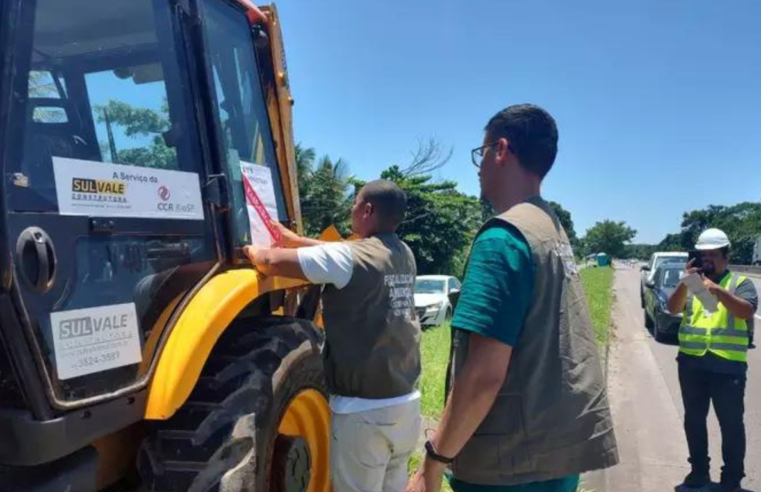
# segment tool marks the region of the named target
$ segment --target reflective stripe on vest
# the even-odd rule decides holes
[[[749,342],[747,320],[738,319],[720,302],[717,313],[706,313],[698,297],[693,297],[691,305],[688,306],[679,331],[679,351],[686,354],[696,356],[703,356],[709,351],[723,359],[739,362],[746,362]],[[737,285],[744,281],[745,277],[740,276],[730,273],[721,280],[720,285],[732,294],[736,291]]]
[[[711,350],[737,351],[742,352],[747,352],[748,348],[748,343],[742,344],[720,343],[711,343]]]

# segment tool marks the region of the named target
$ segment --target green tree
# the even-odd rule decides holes
[[[636,236],[636,231],[630,227],[623,221],[619,222],[608,220],[596,223],[593,227],[588,230],[584,240],[587,254],[591,254],[603,252],[614,258],[621,258],[626,256],[627,244]]]
[[[155,168],[174,168],[176,164],[176,151],[167,145],[163,136],[170,128],[169,111],[166,99],[159,110],[144,108],[138,108],[120,101],[111,100],[105,105],[95,106],[96,122],[105,124],[109,137],[109,142],[101,142],[101,148],[108,149],[112,162],[116,163]],[[138,145],[132,148],[117,149],[112,134],[114,127],[122,127],[125,136],[138,140]]]
[[[316,153],[314,148],[305,148],[299,143],[295,145],[295,158],[297,170],[299,178],[303,177],[305,182],[308,182],[316,157]]]
[[[350,180],[347,174],[348,167],[344,161],[340,159],[334,162],[329,156],[323,156],[315,167],[311,168],[311,156],[302,154],[303,175],[299,174],[299,187],[300,191],[302,216],[305,234],[312,236],[317,236],[326,228],[332,225],[336,226],[341,234],[345,237],[351,233],[350,213],[352,202]]]
[[[752,260],[752,254],[754,243],[761,233],[761,202],[742,202],[731,206],[711,205],[704,209],[687,212],[683,215],[682,228],[679,234],[681,250],[687,250],[692,249],[699,235],[706,229],[713,227],[721,229],[728,235],[732,245],[732,261],[739,264],[749,264]],[[665,238],[673,241],[672,237]]]
[[[571,213],[562,207],[559,203],[552,201],[548,201],[549,206],[553,209],[565,231],[574,250],[578,249],[579,245],[579,240],[577,236],[572,218]]]
[[[468,249],[477,230],[483,222],[482,213],[488,213],[487,207],[476,198],[457,192],[455,182],[435,182],[431,174],[451,157],[451,150],[443,153],[440,146],[435,140],[430,139],[420,143],[418,150],[411,155],[411,162],[405,167],[393,165],[381,174],[381,179],[388,179],[398,183],[407,194],[408,204],[407,214],[398,232],[411,248],[416,257],[419,274],[449,274],[462,277]],[[346,175],[346,165],[340,160],[335,162],[324,156],[315,167],[315,150],[298,145],[296,153],[304,228],[306,235],[314,236],[333,223],[345,237],[350,233],[350,211],[354,193],[366,183]]]
[[[677,233],[673,234],[669,234],[658,244],[657,249],[659,251],[664,251],[668,252],[675,251],[684,251],[692,248],[692,246],[686,245],[685,247],[683,239],[684,237],[682,233]]]
[[[481,197],[479,201],[481,209],[481,213],[482,221],[485,222],[494,216],[495,212],[492,206],[485,198]]]
[[[295,145],[295,161],[297,172],[299,196],[302,203],[305,197],[309,196],[310,192],[311,192],[310,187],[314,163],[316,159],[316,151],[312,148],[305,148],[300,143]],[[304,215],[304,211],[302,209],[302,216]]]
[[[395,181],[407,193],[408,209],[406,217],[399,229],[399,235],[410,247],[415,255],[419,274],[449,274],[462,277],[468,249],[475,233],[481,224],[481,204],[477,198],[456,191],[456,183],[451,181],[433,182],[432,176],[418,174],[406,176],[404,170],[396,166],[392,166],[381,174],[381,178]]]
[[[632,244],[627,247],[626,257],[633,258],[641,260],[648,260],[652,255],[656,251],[662,251],[658,245],[644,244]]]

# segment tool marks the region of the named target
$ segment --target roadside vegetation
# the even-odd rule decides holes
[[[599,268],[586,268],[582,270],[580,274],[586,295],[591,317],[595,332],[597,343],[602,347],[609,343],[611,332],[611,311],[613,299],[612,285],[613,281],[613,269],[609,267],[601,267]]]

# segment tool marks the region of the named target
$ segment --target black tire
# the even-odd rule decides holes
[[[660,331],[659,327],[657,322],[653,321],[652,324],[652,334],[653,338],[656,342],[661,343],[665,340],[664,339],[665,334]]]
[[[278,437],[278,423],[288,404],[301,390],[314,389],[327,396],[320,350],[323,335],[308,322],[278,317],[236,320],[226,331],[213,350],[189,399],[169,420],[157,423],[141,447],[138,458],[138,468],[143,481],[143,490],[154,492],[264,492],[282,490],[282,480],[307,484],[309,480],[308,447],[291,442],[283,443],[283,436]],[[291,466],[291,477],[284,477],[285,465],[280,474],[272,470],[272,462],[282,459],[282,455],[274,452],[276,447],[287,455],[294,456],[306,450],[307,468]]]
[[[447,323],[451,321],[453,316],[453,312],[451,307],[448,307],[445,316],[445,323]]]

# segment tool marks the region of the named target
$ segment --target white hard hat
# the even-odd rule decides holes
[[[719,249],[730,246],[730,241],[727,235],[722,230],[715,228],[710,228],[701,233],[695,246],[696,250],[710,250]]]

